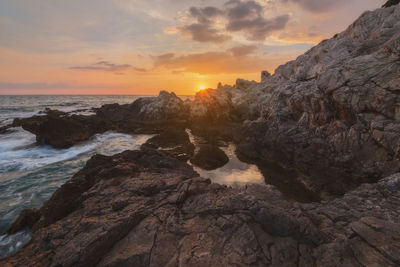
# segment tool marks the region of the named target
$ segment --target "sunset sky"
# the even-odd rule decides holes
[[[237,77],[259,81],[261,69],[273,72],[277,66],[297,57],[319,42],[343,30],[366,10],[372,10],[381,6],[386,0],[263,0],[246,1],[240,0],[23,0],[0,0],[0,94],[155,94],[162,90],[174,91],[178,94],[193,94],[202,86],[215,88],[218,82],[233,84]]]

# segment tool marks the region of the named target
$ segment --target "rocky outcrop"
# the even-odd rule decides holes
[[[29,226],[33,232],[32,241],[19,252],[0,261],[1,266],[276,266],[400,266],[400,260],[400,157],[399,77],[400,69],[400,9],[398,5],[365,13],[345,31],[323,42],[295,60],[279,67],[273,75],[263,74],[261,83],[238,80],[235,86],[219,86],[218,90],[207,90],[198,94],[193,102],[181,102],[175,95],[163,93],[157,98],[141,99],[130,105],[108,105],[98,110],[94,120],[99,119],[99,128],[159,133],[137,151],[127,151],[111,157],[95,155],[85,167],[60,188],[40,209],[23,212],[10,229],[10,234]],[[187,125],[209,137],[206,143],[211,144],[224,134],[238,143],[238,154],[242,159],[256,162],[267,177],[286,183],[288,188],[299,185],[316,200],[337,196],[335,200],[307,203],[289,201],[274,186],[257,184],[234,188],[216,184],[201,177],[185,162],[194,149],[183,130]],[[51,115],[33,118],[25,127],[38,132]],[[285,176],[273,175],[272,170],[282,173],[281,165],[288,167]],[[242,124],[242,133],[235,133],[231,125]],[[53,115],[60,120],[68,120],[64,114]],[[176,126],[177,132],[167,129],[172,122]],[[266,162],[278,163],[278,167],[269,167]]]
[[[218,144],[222,139],[238,142],[238,152],[242,158],[253,159],[261,166],[264,161],[273,161],[302,173],[296,182],[323,197],[338,196],[364,182],[375,182],[385,176],[400,171],[400,97],[399,91],[400,55],[400,5],[393,5],[389,7],[365,13],[345,31],[323,42],[295,60],[277,68],[274,75],[263,71],[261,84],[238,79],[234,87],[220,84],[218,90],[210,89],[199,92],[193,101],[184,102],[173,93],[161,92],[158,97],[142,98],[129,105],[107,105],[97,110],[94,116],[69,115],[58,112],[48,112],[46,116],[38,116],[14,121],[14,126],[20,126],[36,135],[39,142],[63,148],[85,140],[94,134],[110,130],[126,133],[161,133],[165,128],[178,127],[190,127],[195,134],[203,136],[211,144]]]
[[[207,266],[354,266],[398,266],[400,262],[398,241],[400,237],[400,221],[398,209],[400,196],[400,174],[389,177],[374,185],[364,185],[340,198],[330,202],[306,204],[289,202],[271,185],[251,185],[239,188],[234,188],[213,184],[209,180],[201,178],[185,163],[155,150],[142,148],[142,151],[128,151],[111,157],[94,156],[86,166],[52,196],[38,212],[39,218],[34,225],[32,241],[18,253],[0,261],[0,266]]]
[[[46,115],[42,116],[36,116],[29,118],[15,119],[11,127],[17,127],[21,126],[24,130],[28,131],[36,135],[37,143],[44,144],[48,144],[56,148],[68,148],[79,142],[89,139],[93,135],[97,133],[102,133],[108,130],[106,123],[96,116],[69,115],[65,113],[57,111],[48,111]]]
[[[243,133],[239,152],[245,156],[276,161],[305,173],[302,183],[315,192],[324,192],[329,195],[339,195],[364,182],[374,182],[385,176],[400,171],[400,85],[399,81],[400,65],[400,5],[365,13],[345,31],[328,40],[324,41],[297,59],[277,68],[274,75],[264,78],[261,84],[247,87],[245,97],[232,97],[234,106],[248,108],[248,119],[243,125]]]
[[[111,130],[124,133],[147,133],[151,134],[160,132],[166,127],[178,126],[186,123],[187,113],[184,102],[173,93],[162,91],[158,97],[141,98],[130,104],[123,105],[115,104],[104,105],[100,108],[96,109],[96,115],[89,116],[70,114],[54,110],[47,110],[44,116],[36,116],[29,118],[19,119],[15,119],[11,127],[20,127],[36,135],[37,141],[40,143],[48,144],[56,148],[67,148],[72,146],[79,142],[85,141],[95,134]],[[5,131],[9,126],[2,131]]]

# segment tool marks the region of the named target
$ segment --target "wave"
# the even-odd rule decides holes
[[[1,235],[0,238],[0,259],[11,254],[12,254],[24,246],[30,241],[31,237],[31,233],[29,230],[25,230],[12,235]]]
[[[44,107],[44,108],[48,107],[52,107],[57,106],[64,107],[75,106],[82,105],[82,102],[63,102],[65,103],[61,103],[53,104],[54,103],[48,104],[44,104],[40,105],[40,107]]]
[[[35,136],[25,131],[21,128],[12,128],[12,132],[6,134],[0,135],[0,232],[5,231],[16,218],[21,210],[29,208],[39,208],[45,200],[49,199],[55,190],[63,184],[83,167],[89,158],[95,154],[112,155],[127,150],[132,150],[137,149],[152,135],[129,135],[111,132],[106,133],[93,136],[90,140],[67,149],[55,149],[49,146],[36,145]]]
[[[67,149],[55,149],[47,145],[36,146],[36,139],[34,135],[20,128],[12,128],[12,132],[0,136],[0,173],[19,171],[24,171],[41,167],[58,162],[67,160],[96,149],[98,147],[101,153],[108,154],[114,151],[120,151],[125,142],[127,148],[134,148],[136,142],[134,141],[132,136],[128,135],[110,132],[93,136],[89,141],[80,144]],[[107,141],[115,139],[113,146],[107,146]],[[116,141],[120,144],[115,144]]]

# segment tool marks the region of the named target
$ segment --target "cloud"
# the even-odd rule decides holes
[[[324,12],[331,11],[333,7],[334,8],[337,7],[352,1],[353,0],[334,0],[336,1],[328,0],[278,0],[284,3],[286,3],[290,2],[295,3],[299,5],[303,8],[309,11],[314,12]]]
[[[266,39],[266,38],[271,32],[284,29],[289,19],[289,15],[282,15],[271,19],[267,19],[263,17],[264,11],[264,7],[257,3],[252,1],[243,2],[239,0],[231,0],[225,4],[227,11],[228,23],[226,27],[227,31],[233,32],[237,32],[241,31],[245,33],[249,40],[257,41],[261,41]]]
[[[170,53],[157,56],[153,56],[154,66],[160,68],[160,67],[168,69],[175,73],[189,72],[203,74],[241,73],[251,73],[260,71],[265,65],[266,59],[252,54],[257,50],[257,46],[236,46],[238,47],[233,47],[224,51],[220,51],[188,54],[184,55],[178,55]]]
[[[254,52],[258,49],[258,47],[254,45],[241,45],[243,46],[239,46],[233,47],[227,50],[227,51],[231,52],[232,55],[236,57],[246,56]]]
[[[269,20],[261,17],[256,18],[252,19],[236,20],[231,21],[227,26],[227,30],[233,32],[243,31],[247,35],[249,40],[256,41],[262,41],[266,39],[272,32],[279,30],[283,30],[286,26],[286,25],[289,20],[289,15],[282,15]]]
[[[203,8],[191,7],[189,10],[190,15],[194,18],[195,18],[201,23],[206,23],[211,22],[211,19],[213,19],[224,14],[225,13],[221,10],[215,7],[209,7],[211,6]]]
[[[236,0],[230,0],[219,8],[210,6],[203,8],[191,7],[187,13],[190,22],[178,27],[173,31],[169,29],[165,31],[173,34],[177,32],[176,29],[180,32],[182,36],[191,38],[192,40],[200,42],[223,43],[231,39],[233,33],[241,33],[245,35],[248,40],[255,41],[263,41],[275,31],[281,30],[285,28],[289,20],[289,15],[282,15],[271,18],[265,18],[265,7],[257,2],[252,0],[248,1]]]
[[[223,34],[218,30],[213,28],[208,24],[195,23],[185,26],[184,25],[181,29],[182,34],[190,36],[193,40],[200,42],[222,43],[223,43],[231,39],[230,35]]]
[[[100,61],[98,62],[90,65],[84,66],[75,66],[68,68],[72,70],[89,71],[98,71],[113,72],[119,74],[124,74],[121,72],[125,71],[132,70],[140,72],[146,72],[147,70],[143,68],[135,67],[128,64],[117,64],[111,63],[107,61]]]

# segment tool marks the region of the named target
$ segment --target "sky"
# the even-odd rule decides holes
[[[190,95],[205,87],[215,88],[218,83],[233,84],[237,78],[260,81],[260,72],[265,69],[272,73],[280,65],[297,57],[321,41],[341,32],[365,11],[379,8],[386,0],[193,0],[4,0],[0,0],[0,94],[134,94],[149,95],[156,94],[161,90],[173,91],[180,95]]]

